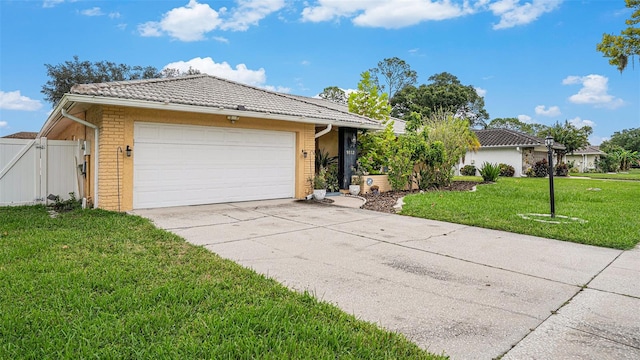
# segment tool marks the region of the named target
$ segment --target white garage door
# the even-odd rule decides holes
[[[147,208],[284,198],[294,197],[295,134],[291,132],[270,131],[198,126],[175,125],[135,122],[134,127],[134,183],[133,204],[134,208]]]

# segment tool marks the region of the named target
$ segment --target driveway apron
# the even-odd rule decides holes
[[[309,291],[321,300],[332,303],[359,318],[403,334],[423,348],[435,353],[445,353],[453,359],[547,359],[556,358],[607,359],[640,359],[640,250],[626,252],[461,225],[344,207],[289,200],[275,200],[143,210],[136,210],[136,214],[149,218],[159,227],[174,232],[188,241],[268,276],[297,291]]]

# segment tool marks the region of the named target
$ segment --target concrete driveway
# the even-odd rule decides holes
[[[391,330],[401,332],[420,346],[434,353],[444,352],[454,359],[489,359],[504,355],[503,359],[640,359],[640,250],[620,251],[441,222],[380,213],[360,209],[287,200],[278,200],[146,210],[137,210],[136,214],[149,218],[158,226],[182,236],[188,241],[271,277],[296,290],[308,290],[321,299],[335,304],[347,312]]]

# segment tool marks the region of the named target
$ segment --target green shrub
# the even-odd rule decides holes
[[[555,170],[555,175],[558,176],[567,176],[569,171],[567,164],[563,163],[560,163],[556,165]]]
[[[60,196],[51,194],[48,197],[48,199],[54,201],[54,203],[49,205],[50,207],[59,212],[70,211],[81,208],[82,206],[81,200],[76,199],[74,192],[69,192],[69,199],[63,201]]]
[[[533,168],[531,167],[530,167],[526,169],[525,174],[528,177],[535,177],[535,172]]]
[[[460,170],[460,174],[464,176],[475,176],[476,174],[476,167],[473,165],[466,165]]]
[[[499,164],[500,172],[500,176],[505,177],[513,177],[515,173],[515,170],[513,166],[507,164],[501,163]]]
[[[534,176],[537,177],[546,177],[548,174],[548,160],[547,162],[546,158],[535,163],[534,167],[533,168]]]
[[[333,164],[328,169],[326,176],[327,190],[330,192],[336,192],[340,190],[340,187],[338,175],[338,170],[337,165]]]
[[[500,169],[499,165],[486,162],[484,162],[481,169],[479,171],[484,181],[491,182],[496,182],[500,174]]]
[[[327,189],[327,182],[326,178],[327,172],[326,168],[322,167],[318,173],[314,176],[313,181],[313,188],[317,190]]]
[[[576,167],[573,167],[569,168],[569,173],[573,174],[576,173],[580,173],[580,170]]]

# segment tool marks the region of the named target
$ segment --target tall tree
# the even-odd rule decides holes
[[[640,128],[633,128],[629,129],[625,129],[620,132],[616,131],[611,137],[610,140],[603,142],[601,146],[603,150],[609,147],[617,146],[625,150],[640,152]]]
[[[378,87],[374,84],[368,71],[366,71],[361,74],[361,80],[358,84],[358,91],[351,93],[348,99],[348,105],[349,111],[361,115],[374,119],[386,121],[389,117],[391,110],[386,93],[379,94]]]
[[[423,84],[418,87],[408,85],[398,92],[390,101],[393,108],[392,116],[406,118],[415,112],[421,114],[424,119],[428,118],[437,111],[443,111],[447,113],[452,113],[456,116],[468,119],[472,127],[484,127],[489,115],[484,108],[484,100],[472,85],[463,85],[457,77],[447,72],[443,72],[429,77],[430,84]]]
[[[640,28],[633,26],[640,23],[640,0],[625,0],[626,6],[633,11],[630,19],[626,19],[625,23],[630,26],[621,31],[620,35],[604,34],[601,42],[596,47],[597,51],[602,52],[605,57],[609,58],[610,65],[615,65],[620,72],[624,71],[628,64],[629,56],[632,60],[632,64],[635,60],[635,56],[640,56]]]
[[[324,88],[323,92],[319,94],[319,97],[329,101],[345,105],[347,104],[347,98],[346,94],[343,90],[336,86],[332,86]]]
[[[410,65],[403,60],[397,57],[386,58],[378,62],[377,67],[369,70],[374,84],[382,90],[386,90],[388,98],[391,98],[400,90],[406,86],[415,84],[417,81],[417,72],[411,69]],[[380,83],[384,80],[384,84]]]
[[[72,61],[67,61],[57,65],[45,64],[49,78],[45,85],[43,85],[41,91],[44,95],[45,100],[54,105],[62,98],[64,94],[69,92],[72,86],[78,84],[98,83],[116,81],[144,79],[200,74],[199,70],[191,68],[185,72],[181,72],[177,69],[165,69],[160,72],[157,68],[150,66],[133,66],[106,61],[92,62],[79,60],[78,56],[74,56]]]
[[[526,123],[521,121],[517,118],[495,118],[488,123],[486,127],[488,129],[507,129],[517,131],[531,135],[536,136],[536,134],[543,132],[548,127],[542,124],[532,123]]]
[[[588,137],[592,134],[593,130],[590,126],[585,126],[578,128],[567,121],[562,124],[557,122],[552,126],[538,134],[538,137],[544,138],[548,135],[551,135],[555,141],[564,145],[566,149],[562,150],[555,150],[558,158],[558,164],[566,153],[572,153],[576,150],[583,148],[589,145]]]

